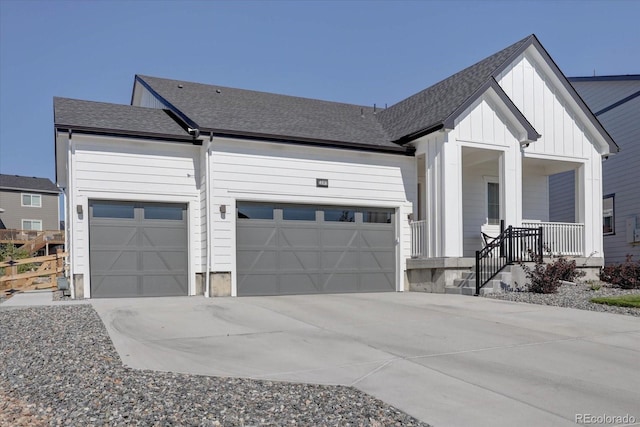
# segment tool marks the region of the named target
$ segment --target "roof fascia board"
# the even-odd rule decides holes
[[[201,135],[207,134],[211,137],[218,137],[238,139],[246,139],[254,141],[258,141],[275,142],[287,144],[312,145],[320,147],[331,148],[352,149],[360,151],[380,152],[392,154],[412,155],[411,149],[398,145],[398,147],[376,146],[366,144],[350,143],[341,141],[323,140],[299,137],[295,137],[277,136],[265,134],[229,131],[225,130],[207,129],[203,129]]]
[[[640,74],[634,74],[632,75],[620,75],[598,76],[588,76],[570,77],[566,78],[571,82],[599,82],[622,81],[640,81]]]
[[[18,191],[23,192],[38,193],[45,194],[58,195],[61,191],[45,190],[28,188],[16,187],[12,187],[0,186],[0,191]]]
[[[198,129],[200,126],[181,111],[157,92],[147,83],[139,76],[137,74],[135,77],[135,82],[138,82],[169,109],[171,111],[186,124],[188,128]]]
[[[67,132],[96,135],[105,136],[126,137],[140,139],[149,139],[153,140],[171,142],[190,143],[196,145],[202,145],[202,140],[195,140],[190,136],[182,138],[172,135],[161,134],[123,130],[119,130],[100,128],[77,126],[73,126],[61,124],[56,124],[55,128],[57,132]]]
[[[532,142],[537,140],[541,136],[512,101],[502,89],[493,77],[484,84],[443,122],[445,129],[453,129],[455,125],[455,120],[477,100],[487,93],[494,94],[491,98],[504,108],[499,108],[511,118],[511,122],[517,127],[520,132],[518,136],[519,142]]]
[[[521,54],[530,47],[534,48],[533,52],[537,53],[542,60],[542,64],[546,66],[551,73],[560,84],[565,93],[565,97],[573,101],[579,114],[581,114],[583,120],[594,136],[598,141],[602,148],[601,155],[619,153],[619,147],[576,91],[546,50],[534,35],[527,44],[525,43],[526,48],[522,50]],[[510,61],[494,73],[494,77],[502,72],[513,61]]]

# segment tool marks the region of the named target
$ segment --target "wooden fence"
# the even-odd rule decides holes
[[[64,260],[68,253],[59,250],[55,255],[51,255],[38,257],[15,260],[8,259],[0,263],[0,268],[4,270],[4,275],[0,276],[0,291],[12,290],[17,291],[41,289],[47,289],[57,286],[57,277],[61,276],[64,272],[65,266]],[[30,265],[32,271],[18,273],[18,265]]]

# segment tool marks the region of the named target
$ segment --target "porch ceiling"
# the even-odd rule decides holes
[[[470,167],[484,163],[498,160],[502,152],[497,150],[483,149],[467,147],[463,147],[462,152],[462,159],[464,167]]]
[[[534,158],[529,158],[525,157],[523,160],[523,170],[535,170],[548,176],[564,172],[576,170],[580,165],[581,163],[564,161],[544,159]]]

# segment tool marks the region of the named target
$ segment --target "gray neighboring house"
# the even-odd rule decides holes
[[[627,254],[632,254],[634,260],[640,260],[640,163],[640,74],[624,75],[567,78],[608,132],[620,147],[620,153],[609,157],[603,164],[603,244],[606,264],[624,262]],[[574,174],[570,172],[556,175],[550,178],[550,220],[570,222],[574,217]]]
[[[0,224],[0,228],[24,230],[59,230],[60,225],[59,206],[59,189],[52,181],[46,178],[28,177],[24,176],[0,174]]]

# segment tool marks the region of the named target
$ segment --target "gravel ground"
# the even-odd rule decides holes
[[[556,294],[541,294],[526,292],[508,292],[501,294],[489,294],[485,296],[490,298],[513,301],[565,307],[602,312],[607,312],[635,316],[640,316],[640,308],[632,308],[612,306],[601,304],[591,303],[590,299],[595,297],[625,295],[632,294],[640,294],[640,289],[630,290],[615,288],[603,283],[596,283],[601,287],[597,290],[592,290],[592,284],[582,283],[564,284],[560,286]]]
[[[90,305],[35,307],[0,310],[0,425],[24,426],[53,425],[144,425],[245,426],[285,425],[326,426],[427,426],[408,415],[354,388],[213,377],[135,370],[123,366],[100,319]]]

